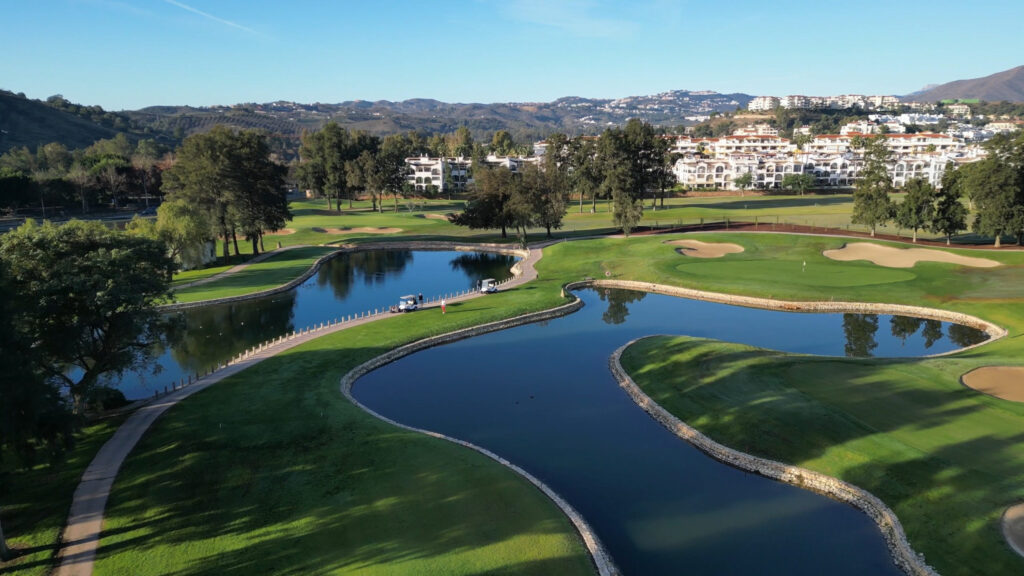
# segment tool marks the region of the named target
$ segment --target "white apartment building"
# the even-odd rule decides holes
[[[965,104],[952,104],[945,106],[945,109],[950,115],[962,117],[971,117],[971,110],[969,106]]]
[[[463,157],[453,158],[434,158],[422,156],[418,157],[406,158],[405,162],[410,168],[407,179],[415,188],[417,192],[427,192],[432,185],[439,193],[449,193],[449,185],[454,192],[464,190],[468,182],[468,170],[471,164],[471,160]],[[445,176],[446,169],[450,171],[450,177],[446,183]]]
[[[895,154],[901,154],[931,151],[945,152],[961,149],[964,145],[951,136],[945,134],[925,133],[916,134],[890,134],[886,135],[888,147]],[[818,135],[810,143],[805,146],[806,151],[813,154],[841,154],[852,151],[852,143],[855,138],[873,137],[864,133],[848,133],[837,135]]]
[[[757,96],[748,105],[748,110],[753,111],[770,111],[780,106],[780,99],[773,96]]]

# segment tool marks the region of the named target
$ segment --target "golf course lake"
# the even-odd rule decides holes
[[[792,352],[836,356],[914,356],[951,350],[986,339],[985,334],[966,327],[909,318],[856,314],[805,314],[744,308],[631,291],[599,289],[578,292],[586,306],[570,316],[484,335],[421,351],[371,372],[356,383],[352,394],[369,408],[404,424],[438,432],[482,446],[526,469],[564,497],[591,525],[625,574],[898,574],[877,526],[861,511],[829,498],[726,466],[701,453],[654,421],[622,391],[607,368],[612,351],[632,339],[653,334],[686,334]]]
[[[371,250],[342,254],[324,263],[315,275],[294,289],[276,295],[233,303],[198,307],[168,314],[172,324],[166,331],[167,345],[157,353],[158,372],[127,373],[107,381],[123,392],[128,400],[149,397],[175,382],[227,360],[250,347],[293,331],[348,315],[389,308],[404,294],[421,294],[428,298],[472,288],[484,278],[506,279],[512,276],[510,269],[516,260],[513,256],[479,252]]]

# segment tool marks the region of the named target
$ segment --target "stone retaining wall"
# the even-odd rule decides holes
[[[728,465],[823,494],[835,499],[852,505],[865,512],[878,526],[889,548],[893,561],[902,570],[909,575],[938,576],[932,567],[927,565],[923,557],[915,552],[910,545],[895,513],[880,500],[868,492],[835,478],[806,469],[750,455],[727,447],[716,442],[671,414],[655,402],[640,389],[622,367],[620,361],[621,354],[634,340],[616,350],[609,360],[610,369],[620,385],[635,402],[664,427],[710,456]]]
[[[499,244],[463,244],[450,242],[412,241],[414,242],[378,242],[362,244],[347,244],[339,246],[338,250],[325,255],[315,261],[307,271],[295,279],[278,287],[242,295],[184,303],[177,303],[160,306],[158,310],[166,312],[193,308],[210,305],[236,302],[259,298],[284,292],[295,288],[313,276],[325,262],[341,254],[372,250],[419,250],[442,251],[446,250],[476,252],[488,252],[514,255],[525,259],[530,251]]]
[[[703,291],[666,285],[635,281],[594,279],[569,284],[564,287],[568,290],[586,287],[615,288],[641,291],[739,306],[795,312],[814,313],[862,313],[902,315],[949,322],[965,325],[986,332],[990,338],[983,342],[964,348],[934,355],[939,356],[958,353],[990,342],[1008,335],[1006,330],[994,324],[979,318],[961,313],[917,306],[880,303],[843,302],[823,301],[784,301]]]
[[[619,570],[593,530],[579,512],[552,489],[530,473],[489,450],[471,443],[435,432],[406,425],[388,418],[360,403],[352,394],[352,386],[362,376],[384,365],[421,350],[484,334],[567,315],[581,308],[584,302],[575,297],[573,302],[548,310],[526,314],[517,317],[452,332],[420,340],[389,351],[354,368],[341,379],[340,386],[342,394],[352,403],[373,416],[394,426],[449,441],[476,451],[512,470],[530,482],[556,504],[569,519],[580,535],[598,571],[601,576],[619,575]]]

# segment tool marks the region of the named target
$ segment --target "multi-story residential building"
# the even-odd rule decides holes
[[[780,106],[787,109],[808,108],[810,107],[810,100],[808,97],[801,95],[789,95],[780,99]]]
[[[1024,126],[1024,122],[1020,121],[1012,121],[1007,120],[1001,121],[991,122],[985,125],[985,129],[994,133],[1007,133],[1021,130]]]
[[[423,156],[408,158],[404,161],[411,168],[406,180],[414,186],[417,192],[428,192],[432,187],[440,193],[456,192],[464,190],[469,181],[468,174],[471,160],[463,157],[453,158],[432,158]],[[446,170],[449,174],[446,179]]]
[[[748,105],[748,110],[755,111],[770,111],[780,106],[780,99],[773,96],[759,96],[752,99]]]
[[[919,133],[915,134],[886,134],[887,143],[891,151],[896,154],[931,151],[947,152],[960,148],[964,145],[948,134]],[[874,137],[870,134],[858,133],[817,135],[805,148],[809,153],[826,154],[839,154],[850,152],[855,138]]]
[[[945,110],[951,115],[961,117],[971,117],[971,110],[969,106],[965,104],[951,104],[946,106],[945,105]]]

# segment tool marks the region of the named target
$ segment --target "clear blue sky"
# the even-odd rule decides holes
[[[58,93],[75,102],[117,110],[156,105],[203,105],[290,100],[302,102],[426,98],[455,102],[549,101],[562,96],[619,97],[678,89],[746,92],[753,95],[904,94],[928,84],[983,76],[1024,64],[1024,3],[1019,0],[901,0],[841,2],[830,0],[618,0],[395,1],[129,0],[0,0],[0,87],[40,99]]]

